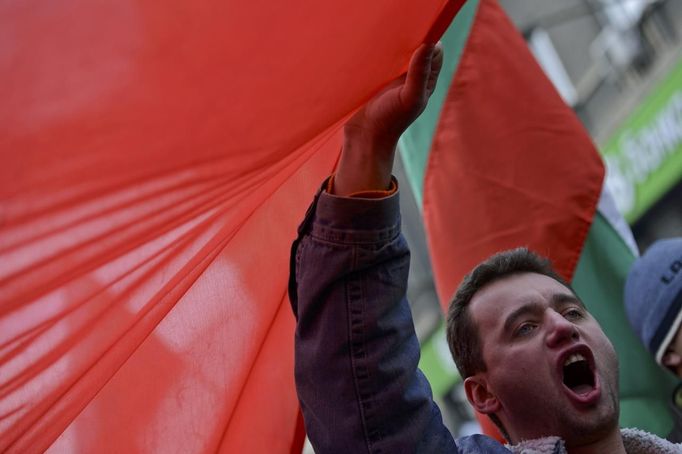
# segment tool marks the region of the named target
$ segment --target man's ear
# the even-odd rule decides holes
[[[479,413],[490,414],[499,411],[501,404],[495,395],[489,390],[487,382],[484,377],[477,375],[468,377],[464,381],[464,386],[467,397],[470,403]]]
[[[661,360],[662,364],[666,367],[674,369],[678,368],[682,363],[682,356],[674,351],[675,350],[669,349],[671,350],[666,351]]]

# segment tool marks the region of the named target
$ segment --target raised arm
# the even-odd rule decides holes
[[[396,144],[401,133],[423,110],[435,84],[442,60],[441,48],[424,45],[413,56],[407,76],[397,80],[374,98],[350,120],[345,129],[344,151],[329,194],[323,185],[299,230],[299,237],[293,245],[290,296],[297,319],[296,340],[296,384],[310,440],[318,453],[344,453],[457,452],[453,438],[443,425],[440,412],[433,401],[428,383],[418,368],[419,348],[405,294],[410,254],[400,231],[398,193],[382,197],[377,192],[391,188],[391,171]]]

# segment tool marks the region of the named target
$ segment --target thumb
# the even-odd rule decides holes
[[[400,93],[400,99],[402,104],[407,110],[420,109],[424,102],[427,92],[427,86],[431,69],[432,60],[435,52],[435,46],[432,44],[422,44],[414,53],[410,61],[405,82]]]
[[[443,50],[442,43],[439,41],[435,46],[433,53],[432,60],[426,86],[427,96],[431,96],[435,89],[436,84],[441,70],[443,65]]]

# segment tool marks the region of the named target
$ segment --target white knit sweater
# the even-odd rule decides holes
[[[675,454],[682,453],[682,444],[675,444],[659,437],[644,431],[636,429],[622,429],[621,432],[625,448],[627,454]],[[567,454],[564,442],[558,437],[546,437],[540,439],[524,441],[516,445],[511,446],[507,446],[513,454]]]

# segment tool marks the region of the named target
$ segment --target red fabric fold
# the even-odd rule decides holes
[[[410,58],[450,1],[307,2],[140,0],[38,0],[0,4],[0,219],[0,451],[167,452],[295,452],[303,441],[293,381],[293,320],[286,297],[289,245],[315,189],[333,170],[340,148],[340,125],[365,100],[404,70]]]

